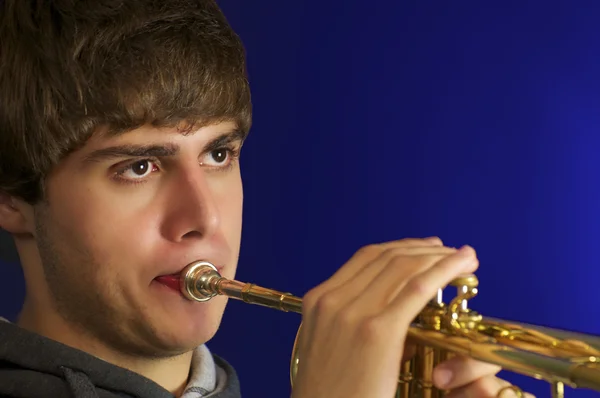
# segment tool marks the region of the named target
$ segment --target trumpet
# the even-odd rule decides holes
[[[552,398],[564,398],[566,386],[577,389],[587,389],[600,392],[600,338],[591,335],[486,317],[469,308],[468,302],[478,293],[478,280],[475,275],[464,275],[448,284],[456,289],[455,297],[447,304],[443,301],[443,290],[439,289],[437,294],[419,314],[409,328],[407,339],[417,345],[416,355],[402,364],[397,384],[396,398],[443,398],[447,392],[435,388],[432,379],[434,366],[454,355],[468,356],[477,360],[497,365],[505,370],[548,382],[550,386]],[[203,261],[190,263],[183,271],[180,278],[180,289],[184,296],[193,301],[204,302],[218,295],[222,295],[248,303],[264,306],[286,312],[302,313],[302,298],[286,293],[222,277],[211,263]],[[292,350],[290,366],[290,381],[293,386],[301,359],[298,354],[297,347],[302,324],[300,324]],[[503,394],[511,390],[514,396],[523,397],[524,393],[518,386],[510,385],[500,391],[496,397],[509,396]]]

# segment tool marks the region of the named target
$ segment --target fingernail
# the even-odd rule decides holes
[[[434,371],[433,380],[436,387],[441,389],[444,388],[449,385],[453,376],[452,372],[450,370],[442,368],[439,368]]]
[[[434,243],[441,243],[443,244],[442,240],[439,237],[435,236],[431,236],[426,238],[423,240],[428,241]]]
[[[464,245],[459,249],[457,253],[462,256],[468,257],[473,255],[474,253],[474,251],[472,247],[468,245]]]

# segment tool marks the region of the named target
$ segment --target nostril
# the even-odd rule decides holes
[[[201,232],[197,231],[190,231],[185,234],[184,234],[182,238],[185,239],[189,239],[200,238],[204,235]]]

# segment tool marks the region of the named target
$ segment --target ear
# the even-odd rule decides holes
[[[5,193],[0,191],[0,227],[12,234],[21,234],[34,233],[31,229],[33,218],[32,220],[33,210],[32,206]]]

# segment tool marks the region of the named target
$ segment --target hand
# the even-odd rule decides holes
[[[308,292],[303,299],[303,323],[298,342],[299,366],[292,393],[292,398],[347,398],[360,397],[393,398],[396,391],[408,328],[418,314],[435,295],[437,291],[461,274],[475,272],[479,264],[474,250],[467,246],[458,250],[444,246],[439,238],[408,239],[363,247],[328,280]],[[464,385],[457,376],[454,382],[457,386]]]
[[[437,388],[451,391],[444,397],[449,398],[493,398],[497,397],[501,390],[511,384],[494,376],[502,369],[498,366],[481,362],[468,357],[460,356],[456,356],[438,365],[434,370],[433,378],[434,384]],[[518,396],[514,391],[507,389],[501,393],[500,398],[517,398]],[[534,398],[534,396],[528,393],[523,393],[524,398]]]

